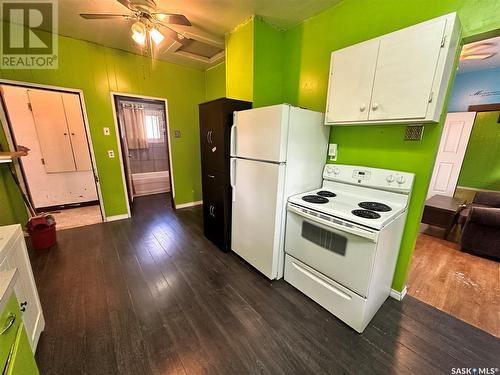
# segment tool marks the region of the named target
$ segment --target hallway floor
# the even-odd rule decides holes
[[[70,229],[99,223],[103,222],[101,214],[100,207],[97,203],[96,205],[94,205],[63,209],[52,211],[46,212],[55,218],[56,222],[56,226],[57,230]]]
[[[490,333],[500,338],[500,262],[461,252],[457,243],[449,241],[427,234],[421,233],[418,238],[414,252],[408,282],[408,294],[451,315]],[[450,237],[456,237],[454,232]],[[432,233],[428,229],[426,233]]]
[[[30,252],[47,326],[40,339],[36,357],[42,374],[342,374],[450,374],[453,367],[500,367],[500,340],[409,296],[401,303],[391,299],[386,302],[362,335],[358,334],[284,281],[268,281],[233,254],[222,253],[203,237],[201,206],[174,211],[170,207],[168,195],[136,198],[133,219],[93,225],[60,232],[58,246],[44,252]]]

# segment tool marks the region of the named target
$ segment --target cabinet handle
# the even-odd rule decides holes
[[[214,178],[216,177],[214,175],[210,175],[209,173],[208,177],[213,179]]]
[[[372,110],[377,110],[379,106],[379,104],[377,103],[373,103],[372,106]]]
[[[210,143],[213,143],[212,135],[213,131],[209,131],[209,135]]]
[[[207,131],[206,137],[207,141],[207,143],[211,143],[209,133],[210,135],[210,131]]]
[[[70,134],[73,136],[75,136],[75,133],[73,132]]]
[[[366,104],[364,103],[363,102],[360,106],[360,111],[363,112],[366,110]]]
[[[210,207],[210,215],[213,217],[215,217],[215,208],[212,204]]]
[[[66,136],[68,135],[66,132],[62,133]]]
[[[24,301],[24,302],[20,304],[20,310],[21,312],[25,312],[26,311],[27,301]]]
[[[6,334],[11,327],[12,327],[16,320],[16,314],[14,313],[10,313],[8,316],[3,328],[2,329],[0,332],[0,335],[2,335]]]

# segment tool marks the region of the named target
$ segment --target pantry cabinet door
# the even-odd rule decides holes
[[[66,116],[70,139],[77,171],[90,171],[92,168],[85,127],[79,94],[61,93]]]
[[[326,123],[340,123],[362,121],[368,120],[369,108],[371,96],[379,46],[379,39],[375,39],[339,50],[332,53],[327,104]]]
[[[369,120],[425,119],[430,98],[440,53],[445,50],[441,47],[445,31],[446,19],[441,19],[434,22],[422,24],[407,28],[380,38],[380,45],[376,67],[376,71],[369,116]]]
[[[31,105],[36,130],[43,158],[46,173],[65,172],[76,171],[76,169],[65,112],[61,95],[59,92],[44,90],[29,89],[28,94]]]

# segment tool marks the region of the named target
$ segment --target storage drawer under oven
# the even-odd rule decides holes
[[[285,245],[285,252],[290,255],[363,297],[366,297],[371,276],[376,249],[376,243],[368,238],[323,224],[320,219],[310,218],[290,210],[287,213]]]

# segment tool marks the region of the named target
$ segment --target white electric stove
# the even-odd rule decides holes
[[[323,174],[323,184],[321,188],[293,196],[288,199],[285,245],[285,280],[317,302],[357,331],[362,332],[389,294],[404,227],[414,176],[410,173],[381,169],[347,165],[326,165]]]

